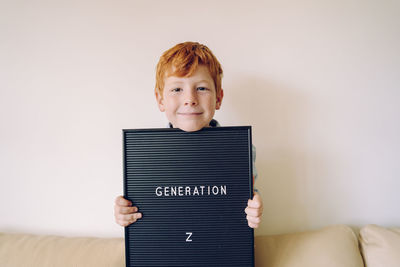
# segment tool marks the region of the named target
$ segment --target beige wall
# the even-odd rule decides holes
[[[127,1],[22,1],[0,0],[0,231],[17,231],[71,235],[123,236],[123,230],[113,222],[113,200],[122,190],[122,151],[121,128],[163,127],[167,121],[157,109],[153,95],[155,66],[161,53],[178,42],[193,40],[207,44],[221,61],[225,72],[223,83],[226,98],[216,117],[222,125],[252,125],[257,153],[258,185],[264,200],[265,208],[263,224],[255,234],[283,233],[311,229],[327,225],[341,223],[357,227],[369,223],[399,226],[400,150],[399,100],[400,68],[399,1],[305,1]]]

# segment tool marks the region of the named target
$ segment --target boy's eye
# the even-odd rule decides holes
[[[197,87],[197,90],[202,91],[204,91],[209,90],[205,87]]]
[[[170,91],[174,92],[179,92],[183,89],[179,88],[175,88]]]

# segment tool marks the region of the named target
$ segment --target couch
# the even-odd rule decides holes
[[[350,227],[343,225],[336,225],[317,230],[299,233],[255,237],[255,255],[256,267],[311,267],[315,266],[322,267],[400,267],[400,228],[386,228],[375,225],[369,225],[362,228],[357,235]],[[24,267],[28,266],[37,267],[73,267],[83,266],[110,267],[124,267],[124,240],[120,238],[69,237],[8,233],[0,233],[0,267]]]

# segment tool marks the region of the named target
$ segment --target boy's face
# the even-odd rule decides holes
[[[172,125],[185,131],[196,131],[208,126],[214,115],[215,111],[219,109],[222,101],[223,95],[222,89],[218,96],[216,93],[216,89],[212,78],[206,66],[199,65],[197,69],[192,76],[184,77],[169,76],[164,79],[164,87],[162,95],[156,92],[156,98],[160,111],[165,112],[168,119]]]

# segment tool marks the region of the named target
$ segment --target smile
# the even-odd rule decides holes
[[[189,116],[197,116],[203,114],[200,112],[191,112],[189,113],[178,113],[178,115]]]

